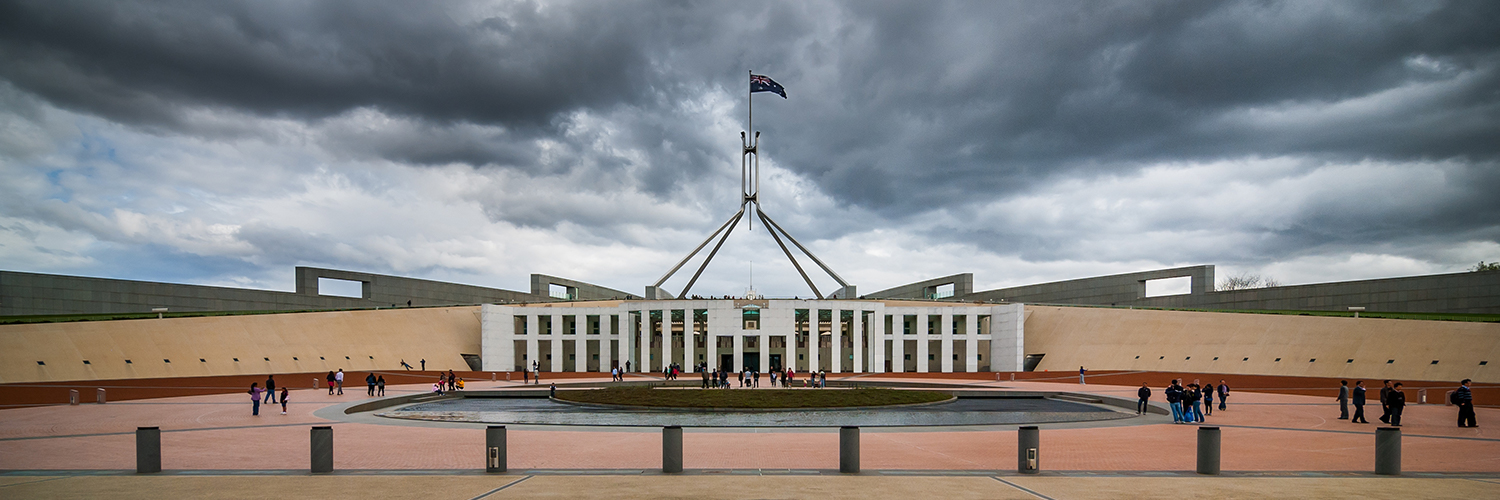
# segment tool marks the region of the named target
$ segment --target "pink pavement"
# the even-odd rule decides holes
[[[162,428],[162,466],[170,470],[306,470],[309,466],[309,427],[322,424],[335,427],[335,469],[481,469],[484,433],[480,425],[466,428],[419,426],[395,419],[384,425],[321,419],[312,413],[325,407],[369,399],[352,390],[338,397],[319,390],[292,391],[289,415],[280,415],[280,405],[262,405],[260,416],[251,416],[248,395],[192,396],[73,406],[50,406],[0,410],[0,470],[134,469],[134,428],[153,425]],[[1222,468],[1227,471],[1372,471],[1379,404],[1365,407],[1373,424],[1359,425],[1336,419],[1339,410],[1331,398],[1240,392],[1231,397],[1228,411],[1216,411],[1204,424],[1222,427]],[[1047,470],[1122,471],[1185,471],[1195,467],[1196,425],[1152,424],[1079,428],[1042,428],[1042,469]],[[510,469],[655,469],[660,467],[660,431],[654,428],[597,430],[569,427],[514,427],[508,432]],[[863,469],[952,470],[1013,470],[1017,432],[1011,426],[989,430],[926,429],[915,431],[865,430],[860,438]],[[837,429],[791,432],[772,429],[721,431],[689,429],[684,438],[684,462],[688,469],[835,469],[839,466]],[[1410,472],[1500,472],[1500,439],[1492,429],[1500,420],[1500,409],[1479,408],[1480,429],[1456,428],[1456,408],[1439,405],[1414,405],[1407,408],[1403,430],[1403,470]],[[1073,391],[1133,398],[1136,387],[1035,382],[985,382],[974,387]],[[469,389],[520,387],[519,383],[475,381]],[[427,390],[422,385],[388,387],[388,396]]]

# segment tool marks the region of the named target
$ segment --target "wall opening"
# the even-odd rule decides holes
[[[939,299],[953,297],[955,294],[955,284],[950,283],[937,286],[935,289],[933,299]]]
[[[564,299],[571,299],[568,292],[568,287],[556,284],[548,284],[548,293],[550,297]]]
[[[319,277],[318,280],[318,294],[325,296],[333,296],[357,298],[363,298],[363,283],[359,281],[345,280]]]
[[[1146,289],[1145,297],[1152,297],[1189,294],[1191,291],[1191,276],[1178,277],[1149,280],[1145,281]]]

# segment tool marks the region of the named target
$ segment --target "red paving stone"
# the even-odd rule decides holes
[[[165,469],[307,469],[310,426],[334,425],[336,469],[474,469],[483,466],[483,429],[411,426],[395,420],[390,425],[328,421],[312,414],[323,407],[366,400],[360,387],[339,398],[320,390],[294,390],[289,415],[279,415],[279,405],[262,405],[262,416],[253,417],[245,394],[191,396],[112,403],[0,409],[0,469],[134,469],[134,428],[161,426]],[[1373,466],[1375,424],[1357,425],[1336,419],[1338,410],[1328,397],[1240,392],[1231,397],[1229,411],[1216,411],[1206,423],[1223,427],[1223,469],[1233,471],[1369,471]],[[1042,430],[1043,469],[1106,471],[1190,470],[1194,467],[1196,425],[1150,425]],[[934,430],[895,432],[866,429],[862,436],[862,466],[867,469],[1006,470],[1014,467],[1015,430]],[[509,464],[514,469],[652,469],[660,467],[660,430],[590,430],[560,427],[548,430],[510,429]],[[789,432],[772,430],[718,432],[689,429],[684,438],[684,462],[689,469],[835,469],[839,465],[836,430]],[[1458,429],[1455,424],[1456,408],[1439,405],[1409,405],[1402,434],[1405,471],[1500,472],[1500,439],[1491,430],[1500,417],[1500,409],[1479,408],[1479,429]],[[1049,382],[970,382],[1026,390],[1063,390],[1132,397],[1135,387]],[[426,390],[426,385],[388,387],[387,396]],[[519,387],[514,383],[479,381],[472,388]],[[931,381],[956,381],[927,376]]]

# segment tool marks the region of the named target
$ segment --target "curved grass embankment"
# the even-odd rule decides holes
[[[757,389],[753,390],[721,389],[654,389],[647,387],[612,387],[603,389],[558,391],[556,399],[579,403],[680,408],[788,409],[811,408],[840,408],[903,405],[939,402],[953,398],[950,394],[941,392],[876,388],[866,388],[842,390]]]

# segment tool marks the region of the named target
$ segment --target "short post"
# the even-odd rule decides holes
[[[1035,474],[1039,472],[1039,428],[1035,426],[1021,426],[1018,433],[1018,472],[1025,474]]]
[[[1197,474],[1218,475],[1221,471],[1220,463],[1221,453],[1220,427],[1199,426],[1197,434]]]
[[[312,388],[314,389],[318,389],[319,387],[319,378],[314,377],[313,380],[313,384]]]
[[[161,471],[160,432],[159,427],[138,427],[136,433],[136,451],[137,473],[155,473]]]
[[[507,468],[507,442],[506,427],[502,425],[491,425],[486,428],[486,444],[487,452],[486,473],[505,472]]]
[[[682,448],[682,428],[679,426],[663,426],[662,443],[662,464],[663,472],[668,473],[679,473],[683,471]]]
[[[842,426],[839,431],[840,441],[840,473],[860,473],[860,429],[856,426]]]
[[[97,388],[96,393],[96,400],[98,404],[106,404],[106,390],[103,388]]]
[[[1399,428],[1391,427],[1381,427],[1376,429],[1375,437],[1376,441],[1375,474],[1382,475],[1401,475],[1401,436]]]
[[[80,405],[80,394],[78,390],[74,389],[69,389],[69,405]]]
[[[328,473],[333,471],[333,430],[331,426],[313,426],[311,430],[311,473]]]
[[[1418,390],[1418,404],[1428,404],[1427,399],[1427,389],[1423,388]]]

